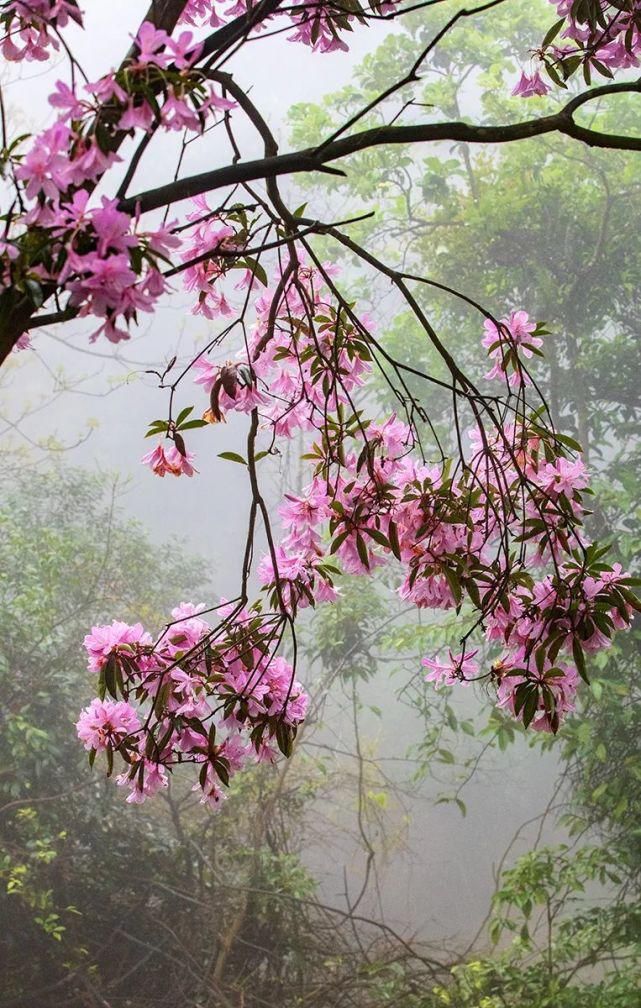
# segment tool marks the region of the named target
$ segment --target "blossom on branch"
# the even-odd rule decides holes
[[[499,321],[481,307],[492,392],[482,392],[441,341],[409,286],[417,280],[386,265],[337,227],[288,208],[277,185],[280,172],[333,171],[329,162],[386,139],[386,128],[355,131],[356,119],[316,148],[284,156],[249,92],[223,66],[233,50],[266,29],[321,54],[343,50],[354,26],[401,14],[392,2],[305,0],[293,6],[191,0],[141,24],[119,66],[95,80],[81,76],[74,61],[49,98],[54,120],[34,137],[5,138],[1,166],[11,194],[0,244],[0,311],[7,350],[24,344],[32,327],[76,318],[93,320],[90,339],[127,340],[143,313],[153,314],[167,291],[181,284],[191,312],[208,322],[208,341],[174,380],[175,357],[158,376],[161,389],[170,389],[168,416],[151,422],[147,435],[160,439],[141,461],[156,475],[196,475],[187,441],[198,427],[213,440],[229,414],[247,427],[245,452],[221,452],[222,459],[245,468],[251,501],[236,598],[209,610],[183,603],[155,638],[138,623],[94,627],[84,640],[99,696],[81,713],[76,729],[92,760],[101,751],[136,805],[165,788],[176,765],[191,765],[203,803],[218,808],[232,777],[247,764],[290,755],[309,703],[297,675],[295,621],[301,609],[337,600],[342,573],[368,576],[383,568],[401,599],[419,608],[456,612],[459,642],[444,662],[425,657],[426,679],[447,686],[484,677],[496,691],[497,704],[528,727],[555,732],[574,706],[580,680],[588,678],[585,656],[608,647],[617,631],[627,629],[639,605],[631,578],[582,529],[590,488],[579,445],[553,425],[530,371],[547,331],[518,307]],[[534,54],[541,68],[521,76],[512,93],[524,97],[548,93],[542,69],[560,89],[579,68],[606,76],[639,62],[641,3],[555,2],[559,19]],[[412,363],[395,361],[359,302],[348,296],[335,265],[318,258],[312,235],[327,234],[389,281],[420,324],[444,368],[444,376],[422,375],[452,395],[453,428],[443,445],[423,400],[410,386],[422,373]],[[74,0],[6,0],[0,7],[1,47],[7,60],[41,61],[68,52],[63,34],[71,22],[82,27],[82,13]],[[279,507],[280,529],[273,525],[261,486],[260,462],[302,443],[302,489],[286,493]],[[556,130],[601,145],[633,145],[632,139],[607,137],[574,124],[571,114],[594,94],[577,95],[559,114],[496,129],[500,141]],[[151,192],[131,195],[138,166],[157,136],[184,140],[175,179]],[[193,140],[209,143],[214,136],[230,141],[230,163],[190,177],[182,174],[183,158]],[[421,139],[479,140],[478,127],[438,122],[417,128]],[[260,138],[265,158],[249,162],[239,147],[233,125],[241,114]],[[395,411],[379,417],[371,377],[382,372],[394,398]],[[202,404],[172,411],[183,378],[195,382]],[[265,554],[254,557],[259,527],[265,534]],[[249,601],[253,575],[259,583],[258,598]]]

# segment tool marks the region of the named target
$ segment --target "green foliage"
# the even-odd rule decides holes
[[[638,156],[580,147],[561,138],[541,138],[491,151],[455,145],[438,157],[380,150],[356,156],[349,179],[313,180],[336,215],[376,193],[376,217],[349,226],[351,237],[390,264],[429,278],[478,301],[498,316],[518,307],[547,322],[546,358],[535,371],[555,417],[583,446],[597,474],[595,513],[589,519],[590,533],[616,542],[617,559],[636,573],[641,546],[638,368],[640,321],[636,279],[641,268],[639,192],[641,175]],[[555,740],[538,735],[532,745],[555,746],[563,762],[567,786],[562,822],[577,846],[530,851],[499,879],[492,928],[497,948],[454,967],[447,983],[402,1001],[412,1008],[636,1008],[641,981],[641,762],[640,631],[638,626],[586,665],[591,687],[583,689],[581,709]],[[403,95],[402,122],[462,118],[508,122],[555,106],[559,96],[525,102],[509,97],[509,85],[524,54],[550,26],[550,5],[522,0],[461,21],[423,70],[420,83]],[[325,99],[320,107],[295,107],[293,120],[296,141],[307,142],[396,79],[447,16],[444,6],[417,13],[356,70],[353,85]],[[468,757],[470,736],[506,751],[522,734],[511,719],[494,709],[480,728],[462,716],[450,691],[440,694],[446,705],[437,709],[454,735],[445,743],[434,727],[435,701],[416,688],[412,700],[426,723],[419,776],[452,762],[464,785],[478,762]],[[482,376],[488,367],[481,347],[482,317],[461,299],[423,284],[415,286],[416,296],[447,346],[454,347],[465,369]],[[422,331],[392,297],[372,294],[372,306],[384,329],[382,339],[391,355],[441,379],[446,378]],[[391,628],[380,647],[396,654],[430,653],[453,639],[451,629],[410,625]],[[636,122],[636,104],[626,99],[598,107],[593,125],[622,132]],[[447,443],[450,425],[450,395],[434,387],[427,408],[437,433]],[[355,289],[370,289],[358,259],[326,241],[326,255],[341,260]],[[359,123],[358,129],[391,119],[399,107],[383,106]],[[389,1003],[398,995],[398,979],[388,974],[381,983]],[[397,408],[383,384],[378,389],[382,410]],[[455,786],[439,798],[455,802],[461,790]]]
[[[343,678],[371,679],[376,669],[376,659],[372,656],[383,632],[381,625],[386,617],[386,609],[379,587],[370,579],[353,577],[341,579],[341,595],[333,606],[320,607],[314,622],[314,639],[310,649],[312,658],[318,658],[326,670]]]
[[[542,848],[520,857],[513,868],[505,872],[494,900],[494,915],[488,932],[496,944],[506,932],[515,935],[509,945],[487,957],[477,958],[453,969],[451,983],[435,991],[435,1004],[477,1008],[515,1008],[525,1004],[539,1008],[610,1008],[632,1008],[641,979],[641,912],[634,902],[611,900],[611,888],[622,883],[608,850],[597,847],[569,848],[564,844],[554,848]],[[593,905],[586,907],[585,892],[590,887]],[[596,901],[600,889],[602,901]]]
[[[548,322],[547,364],[536,368],[556,420],[561,419],[590,453],[610,457],[639,429],[635,410],[639,317],[635,285],[639,270],[639,160],[634,154],[586,149],[571,141],[543,137],[489,151],[460,144],[426,158],[395,148],[393,159],[383,147],[365,153],[347,179],[313,180],[329,204],[324,217],[359,209],[359,199],[376,194],[376,216],[349,227],[350,236],[387,261],[451,287],[480,302],[498,316],[517,306]],[[550,3],[520,0],[461,21],[426,62],[400,122],[466,117],[478,122],[508,121],[555,106],[559,96],[525,102],[508,94],[516,67],[549,27]],[[401,35],[390,38],[355,71],[355,85],[323,100],[322,115],[335,123],[398,76],[420,44],[424,44],[446,20],[449,4],[405,18]],[[487,367],[480,343],[483,318],[465,302],[422,284],[414,292],[447,345],[454,346],[463,367],[481,375]],[[442,379],[442,367],[419,328],[399,313],[395,299],[372,294],[377,316],[385,321],[385,342],[392,355]],[[625,97],[598,109],[594,126],[621,131],[635,123],[636,105]],[[313,143],[320,113],[317,107],[294,107],[295,141]],[[435,386],[427,406],[440,436],[448,433],[450,396]],[[362,297],[368,289],[353,255],[327,241],[326,254],[345,262]],[[383,105],[362,126],[388,121],[399,109]],[[379,391],[386,407],[392,405],[382,384]]]
[[[278,1004],[285,975],[295,979],[301,969],[301,935],[309,926],[306,915],[292,913],[299,900],[311,900],[316,886],[289,842],[285,823],[313,793],[311,772],[305,789],[291,780],[287,789],[271,766],[241,776],[221,814],[205,814],[177,775],[163,800],[131,808],[113,782],[87,776],[86,756],[75,738],[73,721],[93,690],[80,642],[92,624],[117,617],[159,628],[177,597],[197,600],[206,586],[201,567],[179,543],[154,545],[137,524],[121,517],[114,480],[61,468],[47,472],[24,470],[5,482],[0,492],[0,684],[3,696],[0,753],[0,915],[6,926],[0,939],[3,964],[1,1001],[24,1008],[85,1008],[90,1004],[135,1004],[137,1008],[174,1004],[207,1005],[215,970],[219,990],[230,989],[236,1003],[254,990],[249,978],[262,962],[264,994]]]

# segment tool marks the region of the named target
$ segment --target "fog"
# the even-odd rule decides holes
[[[375,646],[371,679],[349,679],[349,669],[334,678],[295,754],[293,775],[305,776],[307,762],[327,754],[327,778],[312,787],[300,815],[300,835],[290,846],[315,881],[320,902],[349,913],[361,888],[366,887],[357,912],[411,939],[461,955],[475,939],[480,950],[491,947],[484,930],[499,869],[533,848],[570,839],[554,810],[573,789],[559,743],[545,751],[520,733],[503,751],[480,731],[489,716],[489,692],[480,684],[449,699],[457,720],[474,719],[474,732],[453,734],[454,764],[435,758],[425,775],[414,776],[421,763],[416,750],[446,701],[430,693],[421,714],[417,697],[423,696],[418,653]],[[248,418],[234,414],[223,424],[193,434],[198,473],[193,479],[157,479],[140,463],[147,424],[166,413],[167,390],[159,390],[157,374],[174,355],[186,362],[213,338],[217,324],[191,314],[192,299],[177,286],[153,316],[143,316],[131,339],[114,347],[105,340],[89,341],[92,325],[82,319],[36,332],[31,350],[12,355],[0,376],[1,428],[8,465],[7,487],[18,472],[40,474],[78,469],[97,476],[92,493],[100,504],[100,485],[108,498],[114,475],[119,478],[118,507],[123,520],[136,519],[148,534],[149,552],[178,564],[188,556],[192,601],[210,604],[237,595],[251,499],[245,468],[217,457],[221,452],[244,451]],[[352,34],[349,52],[317,56],[279,36],[244,46],[227,67],[247,87],[274,129],[281,150],[289,150],[292,127],[285,114],[293,103],[315,103],[349,85],[358,90],[357,67],[392,34],[401,38],[402,26],[383,21]],[[124,39],[135,31],[145,4],[114,0],[88,10],[86,31],[68,33],[74,52],[95,78],[122,57]],[[6,109],[28,131],[40,129],[52,118],[45,99],[64,62],[55,67],[2,68]],[[295,444],[267,465],[263,481],[273,514],[284,491],[299,489]],[[309,199],[312,216],[350,201],[344,190],[288,180],[283,187],[293,207]],[[217,827],[216,813],[203,813],[195,796],[180,794],[180,821],[200,822],[208,843],[234,849],[233,826]],[[176,146],[167,140],[143,161],[134,187],[137,193],[173,177]],[[310,645],[304,652],[297,675],[322,697],[327,670],[313,653],[316,616],[305,615],[301,632]],[[528,231],[528,260],[545,261],[550,249],[545,228],[530,232],[531,208],[510,206],[511,232]],[[228,162],[216,131],[205,143],[193,145],[182,168],[186,175]],[[344,277],[373,303],[382,298],[381,329],[392,326],[399,305],[381,289],[368,291],[363,274],[346,260]],[[117,818],[123,823],[146,822],[151,835],[161,813],[121,801]],[[261,141],[246,125],[237,133],[243,159],[261,156]],[[583,250],[578,245],[560,252],[559,273],[580,272]],[[87,986],[85,1006],[143,1005],[141,1001],[92,993]],[[202,391],[189,382],[180,385],[178,407],[195,405],[200,416]],[[498,242],[486,248],[487,271],[504,269],[505,249]],[[78,763],[73,743],[62,750],[61,781]],[[461,265],[452,259],[448,271],[469,276],[473,270],[461,250]],[[566,386],[555,392],[570,403],[559,410],[574,424],[572,397]],[[89,533],[96,514],[78,512],[72,520]],[[482,109],[476,90],[468,85],[468,116]],[[603,471],[617,453],[610,445],[594,460]],[[380,588],[387,613],[398,603],[389,585]],[[369,800],[365,828],[361,820],[363,790],[386,798]],[[217,1001],[185,1000],[184,1006],[244,1004],[222,998]],[[393,175],[396,155],[393,149],[379,173]],[[234,355],[226,345],[212,356],[221,363]],[[602,259],[619,252],[606,235]],[[87,606],[87,629],[103,612]],[[513,291],[496,290],[499,307],[511,299]],[[453,150],[440,144],[436,155],[445,164]],[[465,804],[465,814],[457,803],[438,799],[456,794]],[[80,638],[69,661],[82,662]],[[175,858],[188,857],[187,847],[176,844]],[[564,164],[580,181],[584,168]],[[137,559],[138,575],[144,580],[145,557]],[[571,381],[571,363],[563,368],[562,382]],[[129,619],[135,614],[113,611],[110,618]],[[352,710],[353,690],[359,694],[356,718]],[[625,404],[638,417],[638,400]],[[510,280],[513,289],[525,289],[525,282]],[[550,295],[540,284],[540,305]],[[251,847],[246,831],[237,842]],[[363,783],[364,765],[373,778]],[[162,584],[170,599],[172,584]],[[568,293],[560,284],[559,301]]]

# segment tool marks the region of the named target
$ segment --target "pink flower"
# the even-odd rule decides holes
[[[203,128],[204,124],[193,107],[183,98],[170,93],[162,106],[161,112],[163,125],[169,130],[190,130],[199,133]]]
[[[23,333],[14,344],[12,352],[16,353],[26,349],[31,349],[32,347],[31,339],[29,333]]]
[[[131,220],[129,215],[118,210],[116,200],[111,200],[103,196],[101,200],[101,207],[93,211],[91,215],[92,224],[98,239],[96,251],[99,257],[105,257],[110,253],[123,253],[137,244],[136,237],[130,234]]]
[[[172,233],[172,229],[176,226],[176,222],[174,221],[168,224],[162,225],[155,230],[146,232],[145,236],[150,248],[156,253],[163,256],[168,256],[171,250],[179,248],[182,244],[179,236]]]
[[[433,682],[437,685],[450,685],[457,682],[465,683],[477,676],[479,671],[477,662],[473,660],[479,651],[475,650],[467,655],[460,654],[453,656],[450,650],[448,661],[443,662],[425,657],[420,663],[430,671],[425,675],[425,681]]]
[[[546,493],[558,495],[562,494],[571,499],[575,491],[583,489],[588,485],[588,480],[584,462],[579,458],[572,460],[560,457],[553,462],[547,463],[539,470],[534,478],[537,483]]]
[[[202,787],[198,784],[194,785],[192,791],[201,791],[201,796],[200,803],[207,805],[213,810],[218,810],[226,798],[226,796],[220,785],[219,780],[211,764],[208,764],[205,781]]]
[[[519,80],[511,92],[513,96],[527,97],[536,96],[543,96],[549,93],[551,89],[542,79],[539,71],[537,70],[530,76],[522,72]]]
[[[306,528],[316,526],[328,518],[331,513],[329,505],[330,500],[325,489],[319,481],[309,486],[299,498],[289,494],[285,494],[285,502],[279,506],[279,512],[285,526],[289,529],[303,532]]]
[[[84,107],[73,90],[65,83],[59,80],[55,85],[55,90],[49,97],[49,103],[54,107],[59,108],[65,111],[68,118],[73,119],[81,118],[85,111]]]
[[[139,731],[141,727],[139,718],[133,707],[125,701],[101,700],[95,698],[87,707],[82,710],[76,725],[78,738],[82,741],[86,750],[104,751],[108,745],[116,747],[129,735]]]
[[[113,621],[111,625],[94,626],[91,631],[84,639],[84,646],[88,655],[88,669],[94,672],[98,671],[103,667],[111,653],[126,645],[133,645],[134,647],[124,647],[128,653],[132,653],[138,647],[150,646],[153,640],[140,623],[129,625],[123,622]]]
[[[167,473],[177,476],[184,475],[192,477],[197,470],[193,466],[195,454],[188,452],[183,456],[173,444],[166,451],[160,443],[141,459],[141,463],[149,466],[156,475],[163,477]]]
[[[210,0],[188,0],[182,12],[179,23],[184,22],[194,25],[203,22],[207,23],[211,27],[217,28],[223,25],[225,21],[220,18],[216,9],[216,4]]]
[[[129,97],[127,93],[118,83],[112,73],[104,76],[95,82],[90,82],[85,85],[85,90],[90,94],[101,102],[108,102],[114,99],[125,106],[129,102]]]
[[[509,384],[518,386],[529,383],[529,379],[522,371],[515,359],[516,355],[530,358],[544,344],[540,338],[533,335],[537,324],[530,320],[527,312],[520,310],[511,312],[509,317],[501,319],[498,328],[493,320],[487,318],[484,323],[485,335],[482,340],[482,344],[488,351],[488,355],[494,362],[494,366],[484,375],[488,379],[508,376]]]
[[[136,129],[149,130],[154,121],[155,115],[151,106],[146,101],[138,105],[131,103],[126,107],[119,120],[119,128],[124,131]]]
[[[168,54],[161,52],[169,42],[169,37],[165,31],[157,29],[152,23],[147,21],[142,24],[134,41],[139,49],[139,53],[136,58],[138,63],[143,65],[152,64],[161,67],[165,67],[169,64],[170,58]]]
[[[130,793],[126,799],[127,803],[142,804],[148,797],[152,797],[160,790],[168,786],[168,777],[165,769],[161,764],[153,762],[145,758],[143,762],[144,768],[142,782],[139,769],[131,779],[131,771],[122,774],[116,778],[116,783],[120,786],[130,786]]]
[[[189,31],[182,31],[177,39],[168,39],[168,46],[173,57],[173,61],[178,69],[187,69],[197,62],[202,52],[203,47],[203,43],[195,44],[193,40],[193,33]]]
[[[68,175],[69,159],[67,153],[72,136],[71,130],[62,122],[58,122],[38,136],[23,161],[16,169],[16,178],[26,183],[25,191],[28,199],[35,199],[41,191],[48,199],[56,200],[68,187]]]
[[[392,458],[399,458],[407,454],[411,449],[414,443],[414,438],[410,426],[398,419],[394,412],[383,424],[372,424],[368,429],[367,435],[370,440],[380,439],[385,455]]]

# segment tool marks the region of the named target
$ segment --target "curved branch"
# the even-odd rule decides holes
[[[363,150],[379,146],[447,141],[477,144],[504,144],[556,132],[581,141],[589,146],[624,150],[641,151],[641,138],[600,132],[581,126],[574,121],[573,114],[577,108],[591,100],[611,94],[641,93],[641,79],[634,82],[607,85],[594,89],[573,99],[557,113],[511,125],[486,126],[457,122],[375,127],[332,142],[294,152],[233,164],[191,176],[138,194],[122,201],[119,207],[126,212],[147,212],[196,195],[235,184],[297,173],[334,171],[327,164]]]

